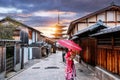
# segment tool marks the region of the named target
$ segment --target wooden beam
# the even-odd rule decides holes
[[[117,11],[115,11],[115,26],[117,26]]]
[[[107,11],[105,11],[105,20],[107,26]]]

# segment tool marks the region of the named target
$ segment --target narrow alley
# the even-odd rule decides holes
[[[45,58],[40,60],[40,62],[30,67],[23,71],[12,77],[7,79],[8,80],[65,80],[65,75],[64,71],[65,67],[65,63],[63,62],[62,61],[62,53],[59,51],[58,50],[56,54],[49,55],[49,57]],[[77,74],[76,80],[98,80],[96,79],[95,79],[94,75],[92,75],[93,73],[86,68],[75,61]],[[81,70],[83,71],[80,71]]]

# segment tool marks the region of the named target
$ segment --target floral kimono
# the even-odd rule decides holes
[[[74,78],[76,75],[75,67],[74,62],[71,58],[70,60],[71,54],[73,52],[69,51],[65,56],[66,62],[66,70],[65,68],[66,75],[65,73],[66,80],[74,80]]]

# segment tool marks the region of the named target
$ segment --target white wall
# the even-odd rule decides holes
[[[36,41],[38,41],[37,38],[38,38],[38,34],[36,32]]]
[[[29,59],[32,59],[32,47],[29,47]]]
[[[102,14],[97,15],[97,21],[100,20],[105,21],[105,13],[100,13]]]
[[[83,29],[86,28],[87,28],[87,24],[85,23],[78,23],[78,31]]]
[[[93,22],[91,21],[95,22],[96,20],[96,16],[95,16],[88,18],[88,22]]]
[[[32,42],[32,39],[29,39],[28,45],[29,44],[33,43]]]
[[[113,11],[108,11],[107,14],[107,21],[115,21],[115,12]]]
[[[24,47],[24,63],[28,62],[28,48],[26,47]]]
[[[35,42],[35,32],[33,30],[32,35],[32,42]]]
[[[120,12],[117,11],[117,21],[120,21]]]

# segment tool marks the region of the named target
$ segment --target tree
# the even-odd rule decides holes
[[[13,39],[13,33],[16,28],[15,25],[11,24],[6,24],[8,25],[2,24],[0,24],[0,39]]]

